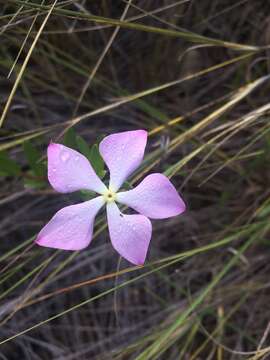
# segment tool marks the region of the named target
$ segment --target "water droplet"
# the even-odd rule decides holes
[[[75,159],[76,163],[79,159],[79,156],[76,156]]]
[[[63,151],[60,156],[61,160],[64,162],[68,161],[68,160],[70,157],[69,153],[65,151]]]

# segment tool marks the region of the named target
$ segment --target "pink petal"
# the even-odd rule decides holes
[[[55,190],[62,193],[67,193],[79,190],[86,189],[100,193],[106,190],[106,187],[98,177],[86,157],[74,150],[60,144],[51,143],[48,147],[48,178],[50,183]]]
[[[66,250],[79,250],[88,246],[92,237],[94,221],[96,215],[104,204],[103,196],[102,198],[101,196],[83,203],[65,207],[58,211],[44,228],[40,232],[35,242],[41,246]]]
[[[114,248],[119,254],[130,262],[136,265],[142,265],[145,260],[152,233],[152,226],[149,219],[142,215],[125,215],[121,213],[115,203],[109,203],[107,206],[107,214],[110,237]]]
[[[117,201],[126,205],[132,208],[138,212],[150,218],[157,219],[167,218],[181,214],[185,211],[185,204],[168,178],[162,174],[155,173],[148,176],[135,188],[126,192],[121,192],[117,194]]]
[[[110,190],[117,191],[130,174],[139,166],[143,158],[147,139],[147,132],[143,130],[137,130],[135,131],[130,131],[113,134],[106,137],[101,141],[99,148],[101,154],[110,171]]]

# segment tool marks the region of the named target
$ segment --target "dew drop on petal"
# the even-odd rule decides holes
[[[60,155],[61,160],[64,162],[68,161],[68,160],[70,157],[69,153],[65,151],[63,151]]]

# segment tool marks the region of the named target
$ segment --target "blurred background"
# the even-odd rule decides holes
[[[172,0],[90,0],[1,0],[0,5],[0,230],[0,359],[66,359],[205,360],[270,359],[270,293],[269,289],[270,251],[270,146],[269,87],[270,3],[265,0]],[[88,193],[59,194],[52,189],[47,180],[46,149],[51,140],[76,148],[88,156],[95,165],[102,168],[97,149],[98,142],[109,133],[144,128],[149,134],[145,160],[130,182],[133,187],[149,172],[161,172],[169,177],[186,202],[187,210],[183,215],[166,220],[153,220],[153,235],[145,267],[134,267],[117,255],[110,243],[104,213],[100,214],[96,223],[94,240],[86,250],[74,253],[37,247],[33,242],[37,233],[60,208],[87,199]]]

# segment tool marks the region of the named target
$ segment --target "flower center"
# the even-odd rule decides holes
[[[106,202],[109,203],[110,203],[116,200],[116,193],[110,190],[106,190],[108,191],[104,193],[103,196]]]

